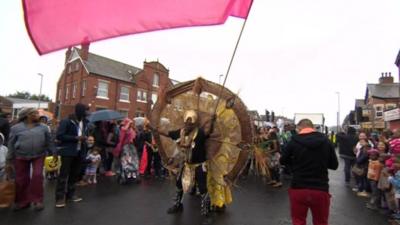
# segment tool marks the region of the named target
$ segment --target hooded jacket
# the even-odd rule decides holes
[[[310,132],[312,133],[301,134],[293,136],[282,156],[280,160],[281,164],[291,166],[293,172],[293,176],[291,184],[291,187],[297,189],[313,189],[329,192],[329,186],[328,169],[336,170],[338,167],[338,160],[332,144],[326,136],[318,132]]]
[[[358,142],[358,137],[354,134],[349,134],[339,133],[337,136],[337,140],[339,144],[339,153],[342,158],[353,159],[357,158],[354,152],[354,149]]]
[[[57,148],[59,156],[79,156],[78,146],[78,142],[79,144],[78,138],[79,122],[74,114],[72,114],[67,118],[62,120],[57,130],[56,137],[59,143]],[[87,135],[87,126],[88,122],[86,119],[82,119],[83,125],[82,135]],[[81,150],[85,150],[85,143],[81,143]]]

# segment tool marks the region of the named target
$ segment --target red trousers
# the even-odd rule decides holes
[[[311,209],[313,220],[313,225],[328,225],[329,210],[331,197],[329,193],[323,191],[308,189],[289,189],[289,194],[291,209],[292,225],[306,225],[306,221],[308,209]]]
[[[31,203],[39,203],[43,202],[43,173],[44,157],[40,157],[36,158],[30,159],[25,159],[17,158],[15,161],[15,171],[16,175],[15,179],[16,187],[16,198],[15,203],[19,206],[25,206]],[[32,166],[32,172],[30,171]]]

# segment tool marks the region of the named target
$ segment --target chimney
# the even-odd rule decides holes
[[[387,73],[389,72],[384,72],[386,73],[381,73],[381,77],[379,79],[379,84],[390,84],[394,83],[394,79],[391,75],[391,72]]]
[[[86,43],[82,43],[81,46],[81,51],[80,55],[83,61],[84,59],[84,61],[88,60],[89,49],[90,43],[88,42]]]

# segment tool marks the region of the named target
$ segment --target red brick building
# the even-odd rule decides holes
[[[75,48],[71,48],[66,51],[65,60],[65,66],[57,84],[57,90],[56,101],[59,107],[58,112],[59,118],[63,118],[73,112],[73,106],[77,103],[83,103],[88,105],[91,111],[95,111],[103,109],[110,109],[118,111],[124,115],[129,117],[144,116],[150,115],[150,111],[153,103],[157,100],[158,94],[164,89],[172,85],[169,75],[169,70],[159,62],[145,62],[142,69],[98,55],[89,52],[89,45],[83,45],[81,49]]]
[[[362,116],[369,118],[361,123],[361,128],[365,129],[380,130],[387,128],[389,128],[385,122],[384,117],[384,112],[393,109],[397,107],[399,102],[399,83],[394,83],[394,79],[391,75],[391,73],[382,73],[378,84],[367,84],[366,94],[364,99],[365,105],[363,109]]]

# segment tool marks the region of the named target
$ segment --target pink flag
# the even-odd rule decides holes
[[[40,55],[76,45],[124,35],[166,29],[191,26],[198,26],[224,24],[228,16],[234,16],[246,19],[253,0],[140,0],[23,0],[25,19],[25,23],[31,39]]]

